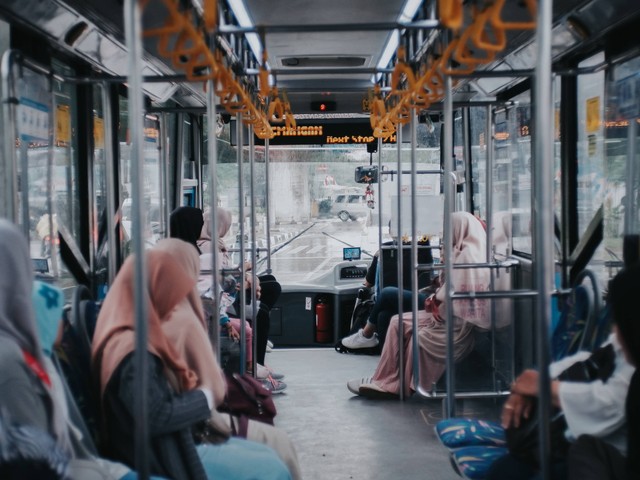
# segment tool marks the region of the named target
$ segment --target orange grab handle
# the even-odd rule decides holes
[[[463,0],[438,0],[438,9],[441,22],[446,27],[457,31],[462,25],[463,21]]]
[[[536,29],[537,9],[537,5],[536,0],[523,0],[531,17],[531,21],[527,22],[504,22],[501,18],[501,13],[505,3],[505,0],[495,0],[495,3],[492,9],[491,17],[491,21],[495,28],[505,30],[513,30],[520,29],[525,30]]]

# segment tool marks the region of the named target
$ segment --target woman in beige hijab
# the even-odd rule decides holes
[[[286,480],[292,478],[288,470],[272,449],[258,443],[232,437],[223,443],[195,445],[192,428],[211,417],[211,410],[222,402],[226,392],[226,384],[209,343],[199,296],[195,288],[199,267],[198,252],[190,245],[178,239],[165,239],[147,253],[148,337],[148,361],[149,397],[150,468],[152,473],[175,479],[191,479],[220,478],[240,480],[259,479]],[[98,320],[92,347],[92,366],[100,382],[101,396],[109,438],[115,457],[132,466],[134,460],[133,434],[135,425],[133,399],[136,388],[133,361],[135,331],[133,286],[134,272],[133,258],[128,258],[105,298]]]

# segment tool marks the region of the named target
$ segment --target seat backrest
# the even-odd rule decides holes
[[[601,304],[601,295],[597,279],[594,273],[589,270],[584,270],[577,276],[570,295],[559,303],[562,305],[560,318],[551,338],[552,358],[555,361],[582,350],[591,350],[594,346],[592,340],[594,336],[600,313],[602,309]]]
[[[63,332],[62,339],[55,351],[59,365],[74,399],[95,445],[99,451],[101,447],[100,434],[100,408],[97,384],[92,377],[91,366],[91,337],[97,318],[97,307],[91,298],[90,292],[83,286],[79,286],[74,293],[70,310],[66,311],[63,317]]]
[[[381,289],[390,286],[398,286],[398,256],[397,245],[383,245],[381,252],[381,256],[383,264],[382,273],[380,284]],[[402,257],[403,267],[403,285],[404,289],[410,289],[413,272],[411,262],[411,244],[404,244]],[[418,242],[418,262],[420,265],[433,264],[433,258],[429,242]],[[433,271],[421,271],[418,277],[418,288],[423,288],[431,285],[432,275]]]

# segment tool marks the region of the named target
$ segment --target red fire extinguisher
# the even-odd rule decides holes
[[[315,307],[316,319],[316,327],[315,340],[319,343],[328,343],[332,341],[332,321],[329,306],[324,298],[319,298]]]

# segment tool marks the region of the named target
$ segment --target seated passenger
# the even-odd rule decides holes
[[[194,246],[201,256],[203,253],[198,245],[198,240],[200,236],[204,222],[203,214],[201,209],[193,207],[184,206],[176,209],[170,214],[170,236],[173,238],[178,238]],[[231,318],[222,311],[220,317],[220,324],[228,336],[236,341],[240,340],[240,333],[241,326],[239,318]],[[245,321],[245,345],[247,370],[252,370],[253,360],[253,333],[249,323]],[[208,274],[209,286],[211,283],[211,276]],[[218,292],[223,295],[225,292]]]
[[[256,361],[258,365],[258,376],[263,379],[268,375],[272,377],[272,384],[274,391],[287,386],[281,382],[273,382],[274,379],[282,378],[284,375],[275,375],[265,368],[265,357],[267,349],[268,337],[270,326],[270,311],[276,303],[281,293],[281,287],[274,275],[268,274],[257,276],[260,288],[260,293],[256,317],[256,323],[254,327],[256,334]],[[204,213],[204,223],[198,244],[203,253],[219,254],[221,269],[232,269],[231,260],[224,239],[231,227],[232,221],[231,212],[219,206],[216,210],[217,220],[217,237],[216,246],[213,245],[209,212]],[[202,275],[199,284],[199,291],[205,290],[211,286],[211,277],[203,280]],[[203,270],[212,267],[200,263]],[[251,295],[247,295],[247,302],[251,300]],[[244,267],[250,269],[252,265],[248,264]],[[253,309],[249,306],[248,312],[253,312]],[[245,286],[250,289],[250,285]],[[253,315],[249,316],[253,319]]]
[[[64,299],[61,291],[50,285],[32,281],[31,264],[27,248],[28,243],[20,231],[13,225],[5,220],[0,220],[0,406],[4,423],[36,428],[51,435],[55,442],[54,446],[70,459],[67,469],[69,478],[116,480],[136,477],[127,466],[95,457],[83,448],[77,430],[70,419],[62,382],[49,357],[58,330]],[[35,442],[29,449],[34,451]]]
[[[175,479],[290,479],[291,475],[274,451],[264,445],[239,438],[230,438],[218,444],[196,443],[192,431],[196,425],[210,419],[212,410],[223,401],[226,391],[225,381],[207,338],[200,299],[195,288],[199,263],[196,251],[188,246],[186,255],[193,267],[185,267],[167,252],[154,249],[147,252],[148,336],[148,407],[148,427],[150,438],[150,469],[152,473]],[[116,456],[130,466],[134,461],[135,446],[133,440],[135,431],[134,396],[136,389],[133,360],[135,346],[134,287],[134,258],[129,258],[123,265],[105,299],[98,318],[92,346],[92,365],[99,381],[106,428]]]
[[[627,443],[622,448],[592,434],[580,436],[570,449],[568,455],[569,480],[624,480],[636,478],[640,469],[640,417],[637,412],[640,404],[640,373],[636,370],[631,378],[626,400]],[[640,266],[636,265],[620,272],[611,283],[608,298],[613,310],[614,332],[626,360],[633,366],[637,366],[640,356],[640,323],[637,318],[637,296],[640,291]],[[619,400],[615,406],[620,407]],[[597,416],[591,420],[597,421]],[[622,393],[619,398],[623,398]]]
[[[549,370],[551,378],[551,405],[563,412],[567,427],[564,436],[570,441],[582,438],[576,446],[580,449],[584,447],[590,448],[595,444],[583,437],[586,435],[598,438],[602,448],[592,451],[594,455],[603,454],[607,456],[613,452],[626,452],[625,398],[635,369],[625,358],[626,333],[633,339],[637,330],[635,326],[628,330],[620,326],[636,324],[635,311],[637,289],[640,285],[640,277],[637,270],[630,275],[619,274],[612,283],[610,299],[621,336],[611,334],[600,350],[593,356],[588,352],[583,351],[551,364]],[[538,395],[538,372],[534,370],[525,370],[512,385],[511,394],[505,403],[502,413],[503,428],[518,427],[523,420],[529,418],[533,402]],[[537,478],[538,471],[537,466],[511,453],[499,459],[492,465],[487,478],[499,480]],[[590,370],[596,370],[595,380],[587,381],[565,380],[568,368],[586,359],[590,360]],[[566,478],[566,460],[564,452],[554,447],[551,466],[552,478],[560,480]],[[595,363],[595,356],[605,359]],[[586,370],[582,366],[579,371]]]
[[[296,452],[290,440],[286,434],[271,425],[249,419],[246,438],[255,441],[266,444],[274,449],[289,468],[291,474],[294,480],[299,479],[300,475]],[[183,242],[173,239],[166,239],[159,242],[154,249],[170,254],[173,259],[179,262],[194,281],[198,278],[198,264],[193,261],[192,250]],[[207,370],[202,371],[202,366],[192,360],[198,358],[201,354],[190,349],[197,348],[203,348],[212,349],[208,343],[196,342],[190,342],[186,343],[182,341],[183,330],[170,330],[169,335],[177,333],[178,337],[175,341],[179,344],[185,344],[185,348],[181,355],[187,364],[200,377],[207,376]],[[196,305],[192,305],[191,318],[197,318],[203,317]],[[225,423],[229,423],[229,415],[223,415],[222,419]],[[235,430],[239,432],[238,420],[234,417]]]
[[[32,266],[28,248],[29,242],[16,226],[4,219],[0,219],[0,389],[0,410],[5,421],[13,424],[35,427],[51,435],[60,449],[70,454],[71,448],[68,432],[61,407],[51,392],[51,380],[44,366],[44,358],[38,338],[37,329],[31,298],[33,283]]]
[[[342,345],[350,349],[357,349],[377,347],[381,342],[383,346],[389,326],[392,317],[398,314],[398,287],[384,287],[376,299],[376,301],[365,326],[357,332],[342,339]],[[405,312],[411,310],[413,293],[409,290],[403,290],[402,295],[403,303],[402,307]],[[418,291],[418,304],[423,305],[429,295]]]
[[[444,304],[446,292],[446,281],[425,301],[425,308],[418,311],[418,331],[420,350],[420,384],[428,386],[437,381],[444,371],[446,358],[446,330]],[[374,397],[396,397],[400,391],[398,349],[399,318],[396,314],[391,320],[387,337],[377,369],[370,379],[365,378],[348,382],[347,386],[352,393]],[[454,264],[467,264],[484,262],[486,257],[486,234],[482,225],[477,218],[466,212],[453,212],[452,217],[452,259]],[[473,299],[469,300],[453,300],[454,342],[454,360],[458,361],[465,357],[474,347],[474,325],[485,329],[489,327],[490,307],[488,300]],[[451,282],[455,291],[487,291],[490,285],[490,273],[488,269],[476,268],[453,269]],[[403,315],[404,330],[405,394],[409,396],[414,388],[412,350],[412,312]]]
[[[54,345],[61,334],[60,329],[64,299],[62,290],[52,285],[39,281],[35,281],[33,286],[32,299],[40,342],[43,353],[43,364],[51,381],[51,393],[62,413],[63,418],[67,426],[71,441],[73,458],[69,465],[71,478],[98,480],[117,479],[127,480],[137,478],[136,474],[126,465],[97,457],[92,453],[93,445],[84,443],[89,440],[83,438],[79,426],[75,424],[69,412],[63,380],[51,359]],[[161,477],[151,477],[157,479]]]

